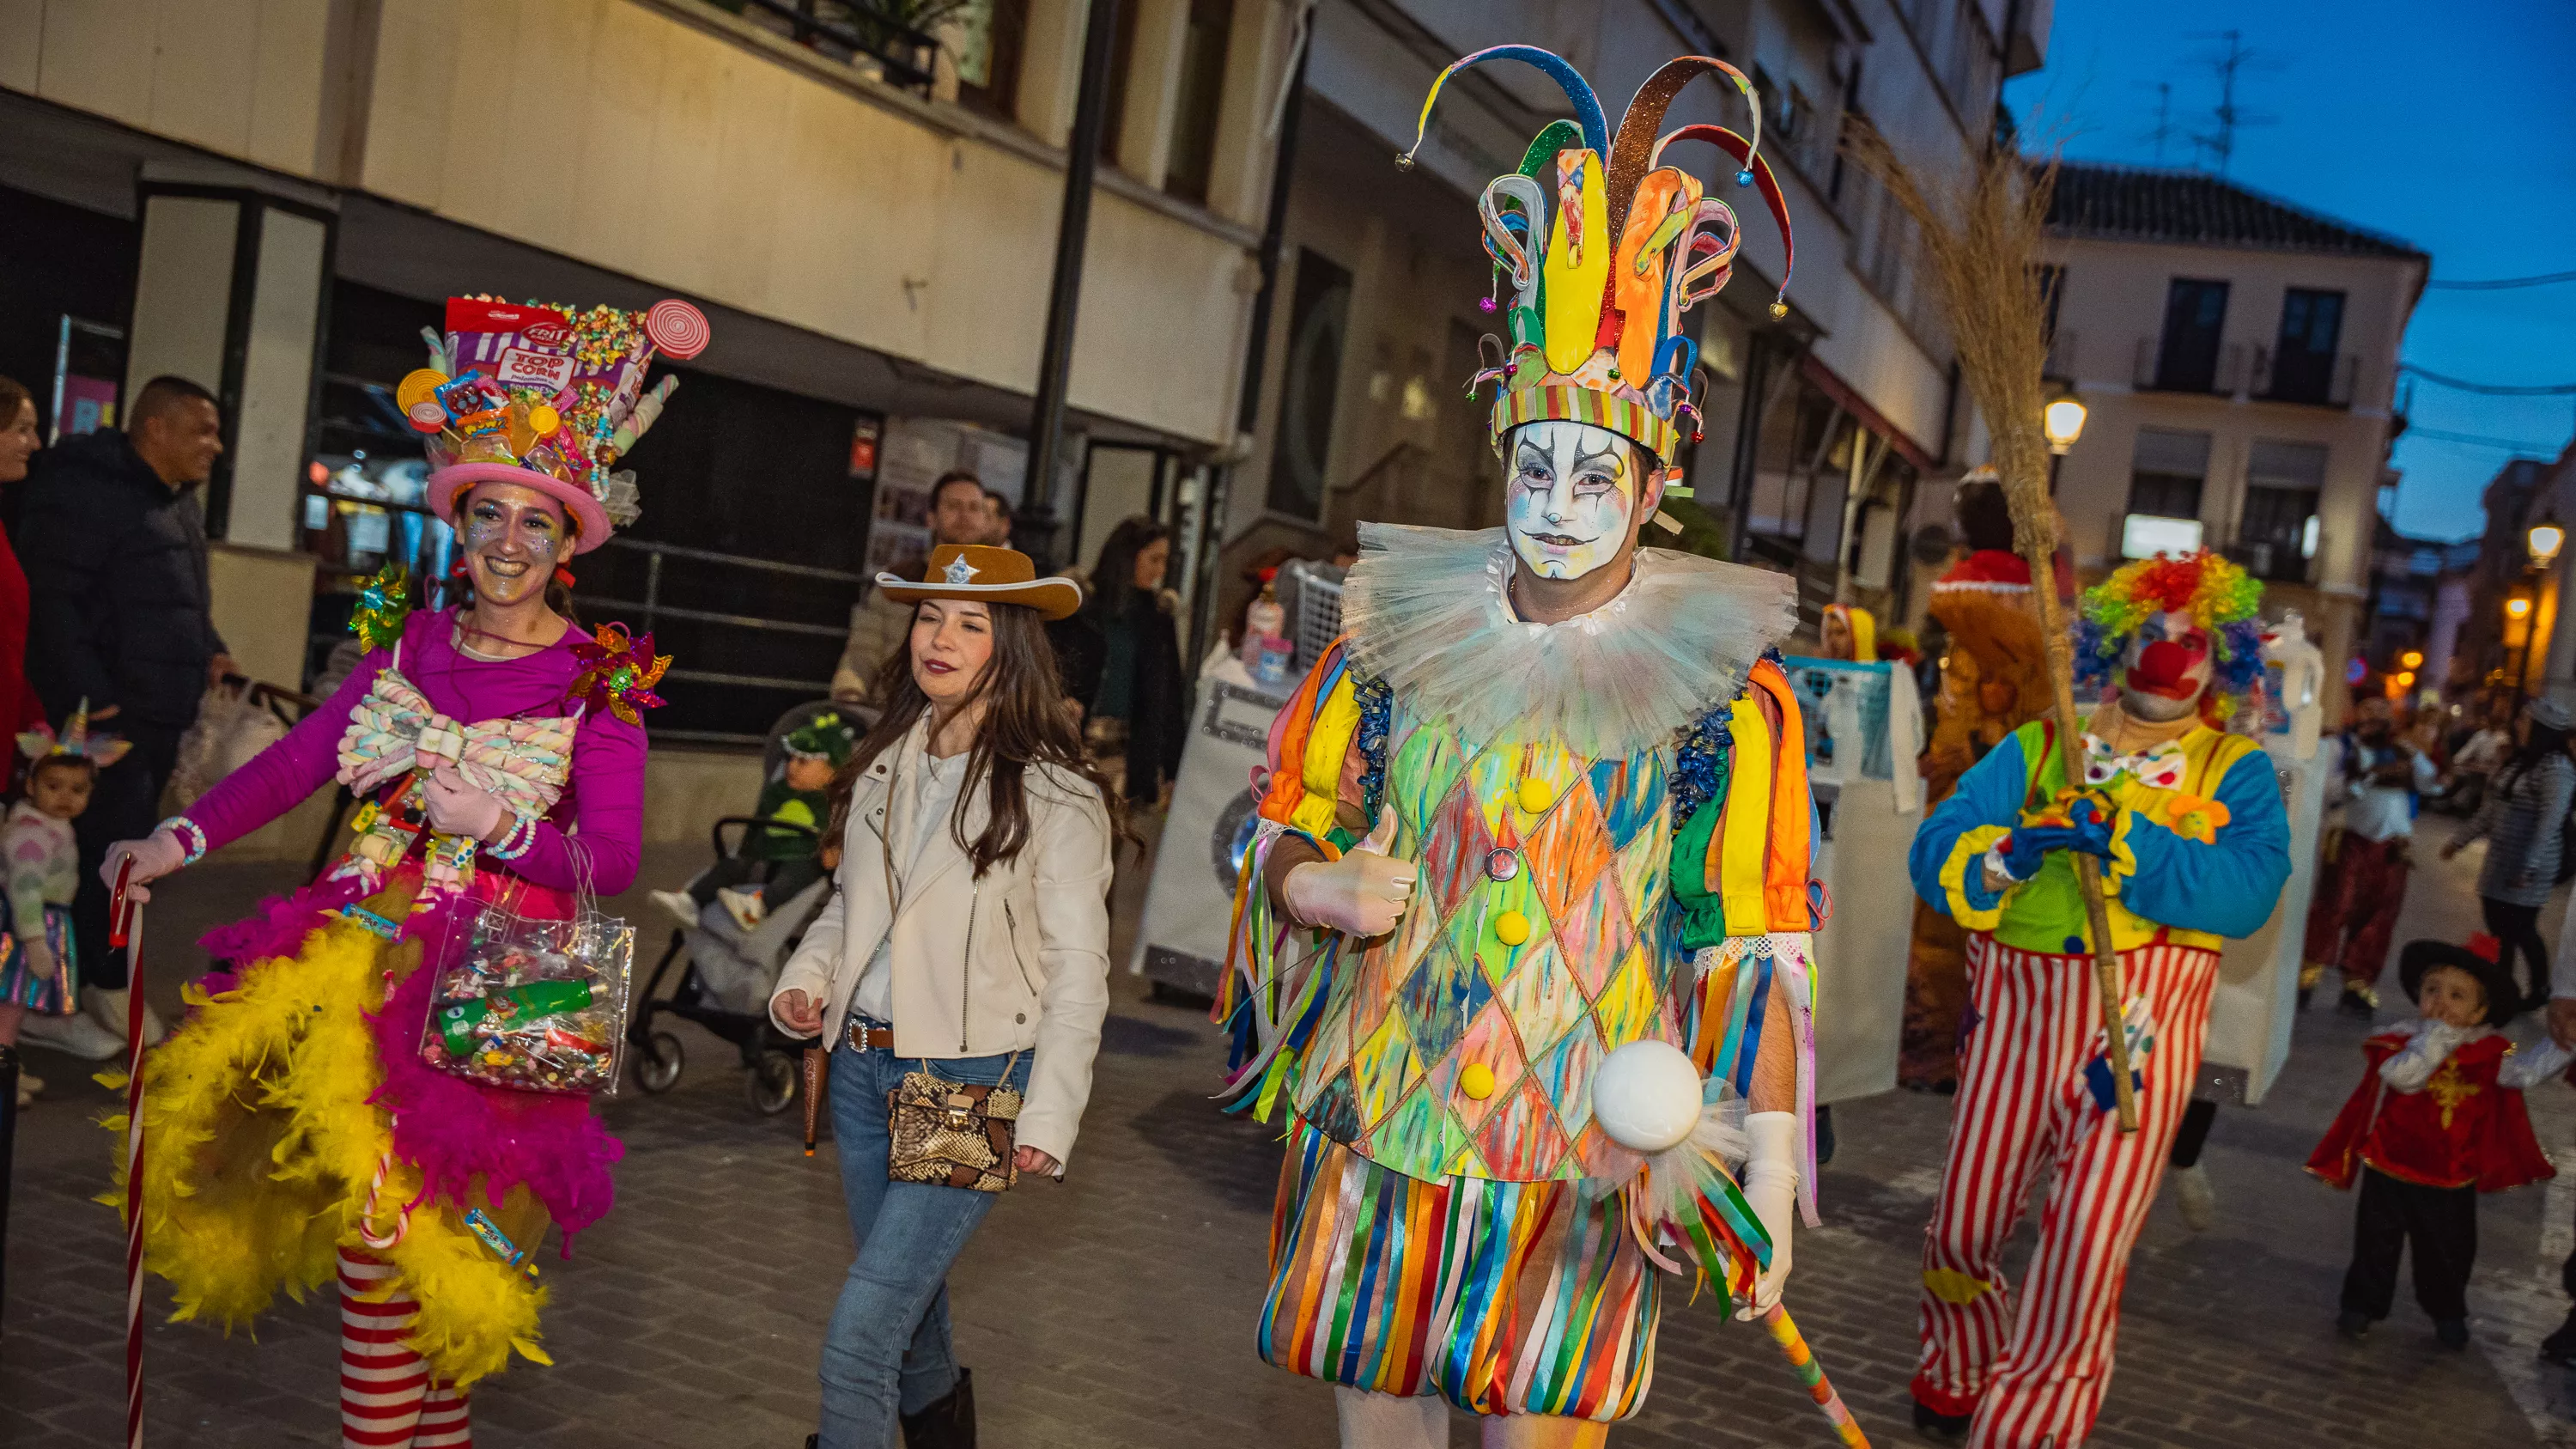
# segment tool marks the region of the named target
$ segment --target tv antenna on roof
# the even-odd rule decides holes
[[[2165,163],[2166,143],[2177,134],[2170,118],[2171,82],[2156,82],[2155,87],[2159,94],[2155,125],[2144,133],[2144,138],[2154,144],[2154,164],[2161,168]]]
[[[2221,98],[2212,113],[2215,126],[2209,133],[2190,136],[2196,146],[2215,158],[2215,169],[2222,177],[2228,173],[2238,128],[2276,124],[2278,117],[2236,105],[2236,88],[2240,70],[2278,70],[2278,64],[2270,57],[2243,45],[2241,29],[2193,36],[2197,39],[2222,39],[2227,44],[2223,52],[2205,55],[2202,61],[2218,76]]]

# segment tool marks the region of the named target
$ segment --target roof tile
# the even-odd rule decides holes
[[[2201,172],[2067,163],[2060,169],[2048,220],[2053,232],[2070,237],[2222,246],[2249,249],[2417,258],[2425,254],[2400,239],[2356,227]]]

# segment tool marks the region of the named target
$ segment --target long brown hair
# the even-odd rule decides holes
[[[990,660],[962,708],[987,699],[950,822],[952,836],[969,857],[979,880],[992,865],[1012,860],[1031,839],[1026,779],[1031,766],[1054,766],[1092,784],[1109,814],[1113,838],[1127,836],[1124,800],[1087,758],[1079,733],[1063,703],[1065,694],[1052,648],[1037,612],[1026,605],[989,603],[993,645]],[[883,714],[833,779],[826,840],[842,837],[856,782],[876,758],[901,743],[930,706],[915,680],[908,636],[880,663],[868,696],[883,703]],[[968,806],[978,780],[988,782],[989,817],[982,834],[970,841],[965,834]]]

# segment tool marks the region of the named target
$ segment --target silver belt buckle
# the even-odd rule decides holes
[[[856,1052],[863,1054],[871,1049],[866,1040],[868,1029],[865,1019],[853,1013],[847,1020],[845,1027],[845,1037],[850,1048]]]

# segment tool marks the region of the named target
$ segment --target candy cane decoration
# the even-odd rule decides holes
[[[1842,1443],[1852,1449],[1868,1449],[1869,1441],[1822,1371],[1811,1350],[1782,1305],[1776,1304],[1757,1318],[1767,1328],[1813,1399],[1835,1428]]]
[[[126,1254],[127,1308],[126,1380],[127,1384],[126,1442],[129,1449],[140,1449],[142,1442],[142,1304],[144,1225],[143,1213],[145,998],[140,958],[141,902],[128,897],[133,858],[130,854],[121,858],[112,896],[109,944],[127,951],[128,983],[127,1181],[126,1204],[128,1238]]]

